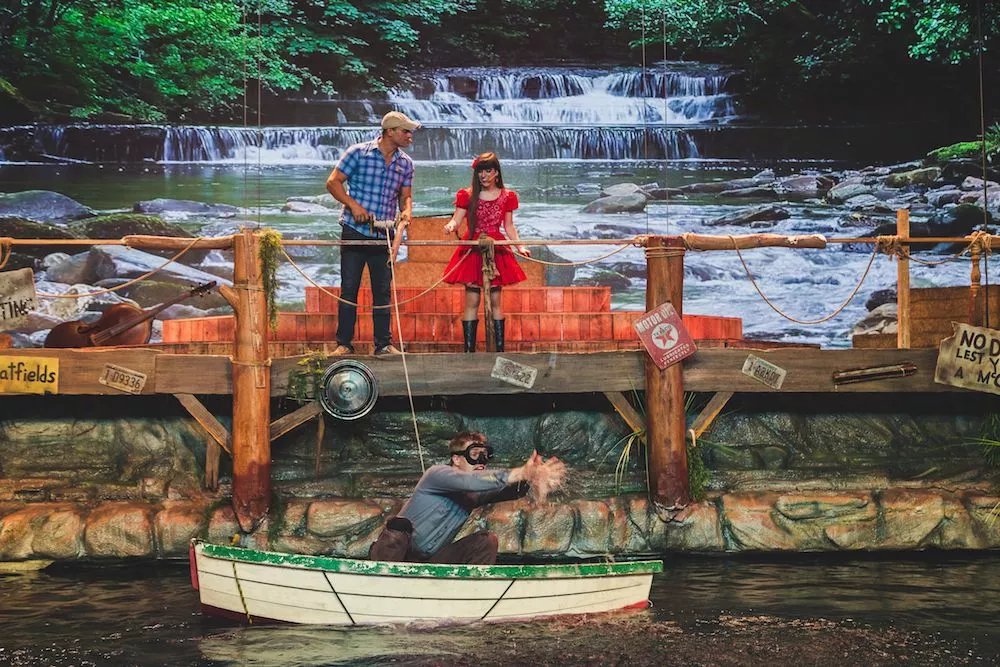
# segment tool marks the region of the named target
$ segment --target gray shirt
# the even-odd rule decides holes
[[[411,544],[413,549],[426,557],[431,556],[444,546],[451,543],[475,507],[522,496],[527,492],[528,484],[524,483],[508,486],[509,470],[462,471],[450,465],[435,465],[428,469],[417,484],[413,494],[397,515],[408,519],[414,527]]]

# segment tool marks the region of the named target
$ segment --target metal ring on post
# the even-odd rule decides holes
[[[330,415],[342,420],[356,420],[366,415],[373,409],[378,397],[378,385],[374,374],[365,364],[353,359],[345,359],[336,362],[328,367],[321,379],[319,396],[322,408]]]

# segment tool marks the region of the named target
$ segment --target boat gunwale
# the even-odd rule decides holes
[[[464,565],[373,561],[275,552],[207,543],[195,540],[194,544],[207,557],[253,564],[296,567],[346,574],[374,575],[396,577],[419,577],[472,579],[575,578],[653,574],[664,571],[662,560],[653,560],[595,563],[523,565]]]

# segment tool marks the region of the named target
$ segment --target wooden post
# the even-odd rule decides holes
[[[981,285],[981,243],[977,240],[970,245],[970,253],[971,265],[969,298],[968,311],[969,314],[968,319],[969,323],[974,326],[981,326],[982,320],[982,309],[979,303],[979,293]]]
[[[911,343],[910,275],[909,262],[908,256],[909,245],[904,243],[905,255],[897,258],[897,348],[902,349],[910,349]],[[909,210],[900,208],[897,212],[897,235],[901,240],[910,238],[910,227]]]
[[[655,501],[668,507],[682,507],[690,502],[685,433],[684,389],[681,363],[676,363],[661,371],[647,355],[645,361],[646,412],[648,424],[647,437],[650,490]],[[647,271],[646,306],[647,312],[669,301],[680,315],[682,310],[684,259],[684,245],[680,237],[649,237],[646,249]]]
[[[252,533],[268,513],[271,491],[270,468],[270,364],[268,340],[269,326],[259,253],[260,235],[245,227],[233,239],[234,257],[234,285],[221,287],[220,292],[233,308],[235,315],[235,336],[232,362],[233,410],[232,438],[233,454],[233,479],[232,502],[241,530]]]

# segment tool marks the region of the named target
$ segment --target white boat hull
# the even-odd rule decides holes
[[[406,623],[418,621],[459,622],[521,619],[557,615],[594,613],[647,606],[653,573],[662,571],[661,561],[565,565],[502,566],[440,565],[380,562],[284,554],[195,543],[193,549],[195,581],[205,612],[243,620],[335,625]]]

